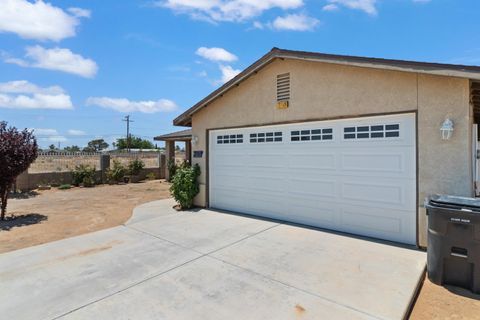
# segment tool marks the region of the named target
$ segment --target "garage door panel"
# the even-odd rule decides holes
[[[232,191],[239,190],[234,186],[237,185],[248,185],[250,182],[248,177],[244,176],[225,175],[221,175],[217,177],[215,182],[217,186],[215,189],[227,189],[234,190]]]
[[[234,205],[237,209],[240,213],[241,211],[249,209],[244,200],[246,196],[248,196],[247,192],[243,192],[235,190],[221,189],[219,188],[212,194],[211,201],[216,204],[216,208],[228,210]]]
[[[395,154],[387,153],[368,153],[364,152],[360,153],[342,154],[342,164],[341,169],[345,170],[375,172],[394,172],[401,173],[405,171],[405,161],[403,153],[400,152]]]
[[[350,203],[358,205],[373,204],[380,208],[388,208],[412,210],[416,209],[416,194],[411,191],[416,189],[416,181],[409,179],[397,179],[373,177],[367,180],[362,177],[344,177],[339,177],[340,183],[340,196],[346,203]]]
[[[251,167],[272,167],[276,168],[280,167],[284,167],[284,159],[282,159],[286,157],[282,154],[250,154],[247,161],[248,161],[248,165]]]
[[[270,177],[279,175],[283,178],[285,171],[285,167],[283,166],[274,166],[276,167],[270,166],[260,167],[252,165],[251,165],[250,161],[246,163],[245,163],[243,167],[244,168],[236,168],[241,172],[243,172],[243,174],[247,174],[251,176],[261,176],[261,175]]]
[[[253,214],[326,228],[412,244],[416,242],[416,159],[415,116],[411,114],[305,123],[212,131],[210,135],[210,207]],[[250,133],[275,132],[281,133],[282,142],[250,141]],[[227,136],[243,134],[243,142],[234,146],[216,144],[217,135]],[[326,140],[323,142],[323,129],[327,129]],[[383,139],[378,138],[381,129]]]
[[[254,176],[256,177],[251,177],[249,178],[250,184],[250,188],[248,189],[255,190],[261,190],[273,193],[285,191],[286,187],[284,182],[286,181],[282,178],[271,178],[267,179],[266,177],[258,176]]]
[[[299,179],[297,179],[290,179],[288,191],[294,195],[302,195],[306,197],[314,196],[315,197],[336,197],[336,186],[337,182],[333,180],[328,181],[328,180]]]
[[[289,203],[289,211],[290,221],[310,225],[317,226],[321,226],[325,227],[327,223],[330,226],[335,225],[336,217],[338,217],[338,210],[333,206],[322,205],[321,203],[310,203],[302,201],[298,201],[299,199],[296,201],[294,200]]]
[[[382,211],[376,211],[373,207],[370,212],[378,214],[365,214],[364,211],[360,212],[356,211],[357,208],[352,207],[345,209],[341,216],[341,223],[344,228],[340,231],[384,239],[400,242],[406,242],[405,239],[415,239],[415,229],[411,228],[409,219],[406,217],[405,212],[399,211],[398,212],[394,211],[390,212],[392,217],[385,217]],[[405,219],[397,218],[402,216],[402,213]]]
[[[342,197],[346,199],[358,200],[364,202],[375,203],[377,202],[393,204],[401,204],[405,203],[403,195],[404,193],[403,187],[398,185],[363,183],[346,182],[342,184]]]
[[[269,217],[277,216],[281,215],[285,219],[288,209],[286,205],[284,200],[279,199],[277,195],[265,192],[257,192],[251,193],[250,191],[248,201],[249,213],[254,214],[262,213],[262,215]]]
[[[327,170],[334,170],[336,167],[336,157],[334,153],[327,153],[329,154],[321,153],[292,153],[290,150],[290,155],[287,163],[289,168],[304,169]]]
[[[401,233],[401,219],[394,217],[386,217],[382,214],[377,215],[369,214],[365,214],[365,211],[361,211],[356,208],[350,208],[348,209],[344,209],[341,215],[341,222],[348,228],[353,227],[358,230],[365,230],[372,231],[382,233],[388,232],[389,233]]]
[[[243,154],[238,153],[233,153],[231,154],[223,152],[219,152],[216,156],[216,161],[219,165],[226,166],[237,166],[242,165],[242,163],[246,160],[246,156]],[[221,150],[224,151],[226,150]]]

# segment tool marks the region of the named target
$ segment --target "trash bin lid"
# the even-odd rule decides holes
[[[459,209],[463,208],[475,211],[480,211],[480,199],[464,197],[447,195],[432,195],[429,199],[430,204],[437,206],[444,207]]]

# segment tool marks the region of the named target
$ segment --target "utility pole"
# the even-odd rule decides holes
[[[130,152],[130,131],[129,126],[130,128],[130,122],[134,122],[134,121],[130,119],[130,115],[126,115],[124,119],[121,121],[125,121],[127,124],[127,134],[126,138],[127,148],[127,152]]]

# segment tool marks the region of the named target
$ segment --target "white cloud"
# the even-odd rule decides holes
[[[169,112],[177,110],[178,106],[173,101],[166,99],[162,99],[155,101],[131,101],[127,99],[123,98],[97,97],[89,97],[85,103],[89,106],[97,106],[117,111],[126,113],[131,112],[154,113],[159,112]]]
[[[320,21],[318,19],[314,18],[301,14],[290,14],[283,17],[278,17],[272,22],[271,27],[274,29],[279,30],[302,31],[307,31],[312,30],[318,25]]]
[[[197,49],[196,54],[206,59],[213,61],[217,61],[230,62],[238,60],[238,57],[235,55],[222,48],[215,47],[209,48],[205,47],[201,47]]]
[[[70,13],[76,17],[81,18],[90,18],[91,16],[91,12],[90,10],[74,7],[72,7],[67,9]]]
[[[208,73],[204,70],[203,70],[197,73],[198,78],[199,77],[207,77],[208,75]]]
[[[258,21],[254,21],[253,24],[253,28],[256,29],[260,29],[260,30],[264,29],[264,25],[260,22]]]
[[[346,8],[364,11],[366,13],[370,15],[375,15],[378,13],[376,7],[377,0],[329,0],[330,3],[335,5],[342,6],[346,7]]]
[[[26,39],[45,40],[59,41],[66,38],[75,36],[76,32],[76,28],[79,24],[78,17],[84,17],[81,15],[71,15],[67,13],[60,8],[56,7],[49,3],[45,3],[43,0],[39,0],[32,2],[24,0],[1,0],[0,21],[0,32],[14,33],[21,37]],[[81,10],[85,14],[86,10],[75,8]]]
[[[73,136],[83,136],[87,134],[83,131],[81,130],[71,129],[67,131],[67,134]]]
[[[335,11],[339,9],[337,5],[335,4],[328,4],[324,6],[323,6],[322,10],[325,11]]]
[[[13,81],[8,82],[0,83],[0,93],[33,93],[56,94],[60,94],[66,92],[62,88],[58,86],[54,86],[43,88],[36,85],[28,81],[24,80],[19,80]]]
[[[221,65],[219,66],[222,76],[220,81],[217,81],[222,84],[227,82],[233,78],[241,72],[241,70],[235,69],[232,67],[228,65]]]
[[[284,10],[300,8],[304,5],[303,0],[264,0],[260,1],[254,0],[164,0],[155,2],[156,6],[169,8],[176,13],[187,14],[194,19],[204,20],[214,22],[225,21],[238,22],[251,19],[260,15],[265,11],[275,8]]]
[[[51,129],[37,128],[32,129],[35,130],[35,134],[43,136],[49,136],[58,135],[58,131],[55,129]]]
[[[55,136],[51,136],[46,139],[47,140],[51,142],[65,142],[69,140],[66,137],[59,135]]]
[[[37,128],[33,128],[34,132],[34,134],[37,138],[38,140],[46,142],[65,142],[69,139],[61,135],[59,135],[58,131],[55,129]]]
[[[86,58],[74,53],[68,49],[60,48],[46,49],[38,45],[27,47],[26,50],[25,59],[11,58],[10,57],[4,58],[4,62],[15,64],[24,67],[31,67],[66,72],[88,78],[91,78],[95,76],[98,70],[98,66],[93,60]]]
[[[43,88],[24,80],[0,83],[0,108],[23,109],[73,109],[73,105],[71,101],[70,96],[66,94],[62,88],[58,86],[54,86]]]

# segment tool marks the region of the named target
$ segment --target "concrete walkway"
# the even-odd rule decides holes
[[[162,200],[145,204],[135,209],[132,218],[123,226],[118,227],[0,255],[0,316],[5,319],[298,319],[402,319],[405,315],[425,268],[425,253],[380,242],[258,219],[208,210],[199,210],[179,213],[171,209],[173,200]]]

